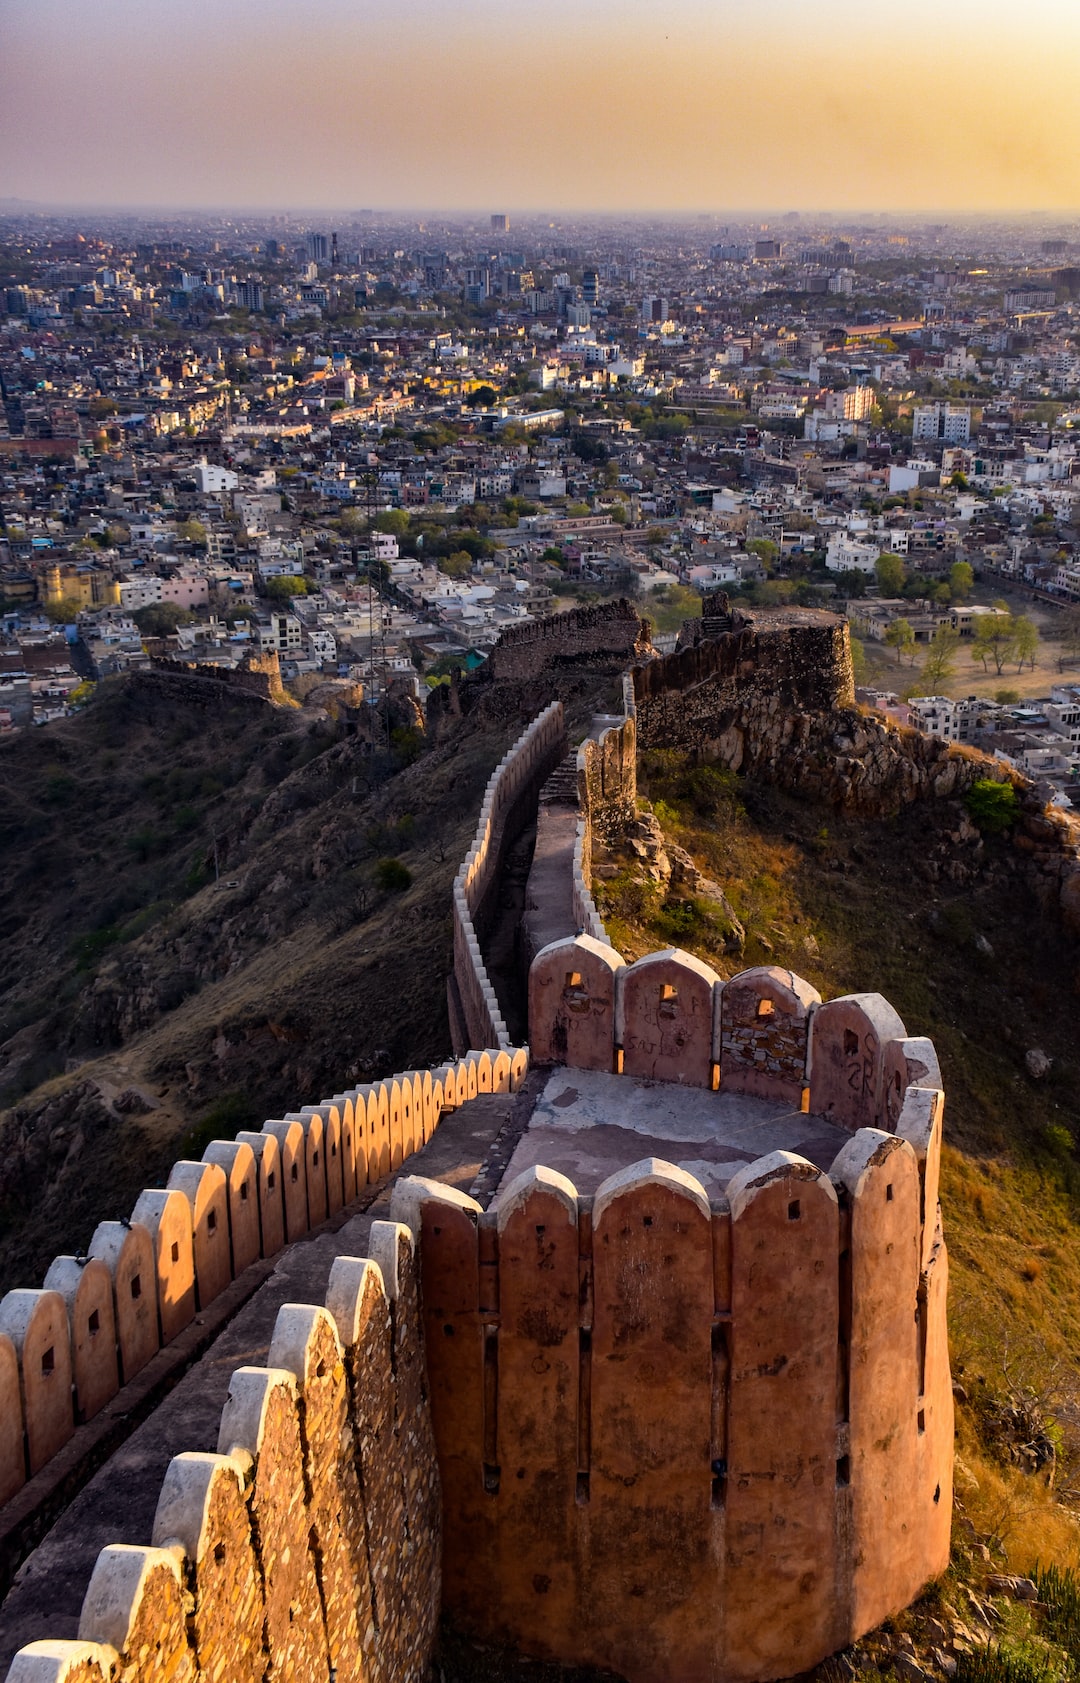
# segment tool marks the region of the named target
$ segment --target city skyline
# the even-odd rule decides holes
[[[901,32],[876,26],[852,0],[826,0],[809,15],[792,0],[761,0],[752,17],[729,1],[592,0],[586,12],[557,0],[543,10],[471,0],[451,11],[442,0],[315,1],[300,18],[277,0],[241,0],[227,12],[200,0],[176,14],[156,1],[108,0],[90,13],[67,0],[10,0],[0,31],[0,197],[47,205],[269,210],[347,206],[632,212],[752,214],[764,210],[1070,214],[1080,207],[1074,159],[1080,143],[1080,118],[1071,94],[1080,55],[1080,15],[1063,0],[1031,0],[1022,34],[1001,0],[958,0],[944,20],[929,0],[911,0]]]

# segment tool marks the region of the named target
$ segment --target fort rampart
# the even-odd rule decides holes
[[[544,617],[503,632],[482,671],[481,681],[527,683],[553,670],[585,667],[593,671],[607,666],[617,673],[634,663],[648,643],[647,627],[629,601],[620,599],[574,609],[567,613]]]
[[[385,1177],[432,1136],[442,1116],[481,1092],[511,1091],[524,1079],[528,1055],[495,1048],[431,1070],[413,1071],[350,1090],[230,1140],[210,1142],[201,1160],[176,1163],[164,1187],[142,1191],[129,1220],[99,1223],[86,1253],[55,1258],[40,1289],[15,1289],[0,1299],[0,1505],[7,1503],[131,1380],[249,1267],[303,1237]]]
[[[562,704],[554,701],[528,726],[492,773],[483,796],[475,839],[458,872],[453,889],[454,960],[453,972],[463,1023],[461,1037],[470,1044],[510,1048],[511,1040],[482,957],[481,944],[488,932],[497,901],[498,884],[506,849],[535,807],[542,784],[566,754],[566,736]]]
[[[338,1257],[331,1272],[325,1305],[285,1304],[279,1311],[266,1367],[240,1367],[232,1376],[215,1452],[175,1455],[164,1477],[149,1546],[114,1545],[101,1551],[83,1603],[78,1640],[38,1640],[19,1650],[8,1672],[8,1683],[196,1683],[196,1678],[259,1683],[335,1678],[338,1683],[421,1683],[427,1676],[440,1602],[441,1504],[424,1364],[415,1247],[407,1229],[386,1222],[372,1224],[369,1259]]]
[[[786,1099],[840,1123],[851,1136],[827,1171],[783,1150],[742,1166],[718,1199],[685,1171],[652,1158],[615,1173],[588,1199],[552,1169],[530,1169],[488,1210],[429,1182],[399,1182],[393,1212],[419,1232],[426,1346],[444,1504],[443,1604],[451,1621],[478,1638],[565,1663],[604,1665],[632,1682],[770,1679],[802,1672],[906,1605],[949,1561],[953,1413],[945,1321],[947,1270],[937,1195],[943,1100],[933,1045],[913,1038],[880,995],[857,995],[823,1004],[807,983],[780,969],[749,971],[725,984],[689,955],[660,952],[629,966],[603,944],[586,937],[553,945],[534,960],[529,1030],[540,1061]]]

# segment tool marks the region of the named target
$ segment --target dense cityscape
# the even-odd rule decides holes
[[[330,218],[29,213],[10,206],[0,222],[0,729],[17,730],[71,713],[108,677],[164,658],[216,669],[276,665],[287,697],[350,718],[371,741],[416,719],[427,687],[477,667],[506,626],[602,597],[634,596],[662,651],[712,589],[757,605],[794,602],[848,613],[863,700],[949,740],[988,742],[1067,805],[1080,769],[1080,229],[1065,222],[951,223],[788,215],[770,221],[565,219],[495,215],[425,221],[380,211]]]

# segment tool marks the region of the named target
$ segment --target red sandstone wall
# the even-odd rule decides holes
[[[0,1504],[9,1501],[156,1353],[220,1296],[244,1268],[297,1240],[392,1171],[430,1138],[442,1115],[480,1092],[509,1091],[524,1080],[528,1054],[498,1049],[470,1054],[432,1071],[411,1072],[347,1092],[231,1141],[214,1141],[200,1161],[175,1164],[166,1188],[143,1191],[129,1223],[102,1222],[94,1234],[87,1257],[55,1258],[41,1290],[14,1290],[0,1300]]]
[[[12,1661],[7,1683],[196,1683],[197,1677],[239,1683],[289,1683],[335,1675],[339,1683],[422,1683],[428,1673],[439,1609],[440,1513],[438,1472],[424,1379],[416,1255],[409,1230],[384,1222],[372,1227],[373,1260],[338,1258],[331,1275],[326,1306],[286,1305],[279,1311],[267,1368],[238,1368],[223,1412],[217,1452],[175,1456],[165,1476],[151,1539],[145,1547],[115,1546],[102,1550],[84,1600],[78,1640],[33,1642]]]
[[[424,1318],[435,1434],[444,1489],[444,1610],[463,1631],[549,1659],[606,1666],[636,1683],[712,1683],[717,1676],[752,1683],[805,1670],[905,1605],[948,1561],[952,1413],[944,1318],[945,1257],[936,1204],[923,1222],[924,1189],[936,1183],[940,1095],[913,1088],[899,1135],[858,1130],[828,1175],[785,1152],[746,1166],[718,1204],[683,1170],[651,1160],[619,1173],[587,1200],[562,1176],[540,1167],[521,1177],[493,1214],[431,1182],[401,1182],[394,1211],[420,1231]],[[927,1316],[927,1338],[919,1339],[916,1315]]]
[[[513,820],[523,801],[531,799],[567,751],[562,703],[554,702],[533,721],[492,773],[482,802],[476,838],[459,871],[453,888],[454,973],[470,1042],[509,1049],[511,1042],[486,970],[480,948],[480,932],[501,868],[504,844],[513,829]]]

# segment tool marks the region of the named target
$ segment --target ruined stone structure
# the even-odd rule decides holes
[[[574,609],[567,613],[543,618],[504,631],[481,672],[480,681],[522,683],[553,670],[569,670],[583,665],[593,671],[608,668],[616,674],[623,671],[650,648],[648,628],[629,601],[621,599]]]

